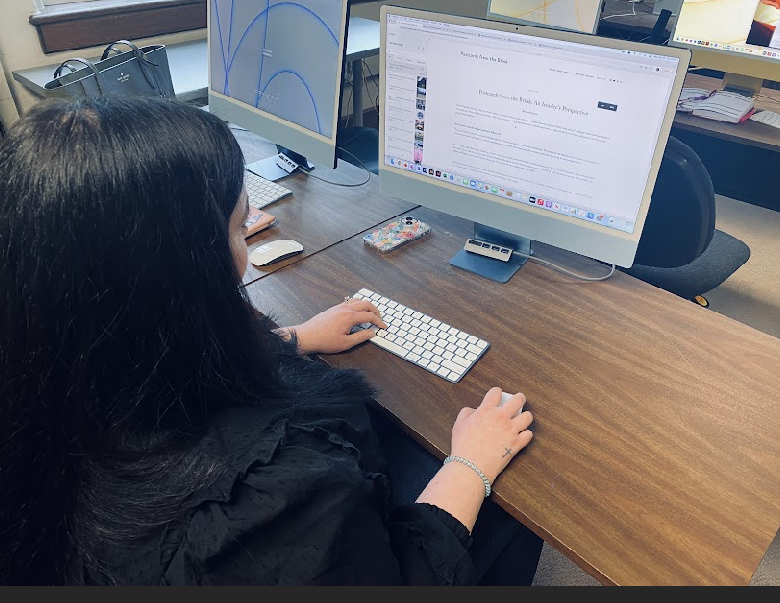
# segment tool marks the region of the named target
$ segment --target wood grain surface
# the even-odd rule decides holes
[[[268,266],[256,267],[250,263],[244,277],[244,284],[251,283],[287,265],[295,263],[336,243],[383,224],[392,217],[407,212],[417,205],[379,193],[378,178],[372,174],[369,182],[363,186],[351,188],[326,183],[304,174],[298,174],[281,180],[280,184],[293,191],[293,195],[262,209],[276,218],[277,224],[250,237],[247,242],[250,254],[257,247],[272,240],[281,239],[291,239],[303,244],[304,252]],[[315,175],[333,182],[357,183],[366,179],[366,172],[344,161],[339,161],[338,170],[315,170]]]
[[[505,286],[453,268],[447,263],[471,234],[470,223],[422,208],[412,213],[432,226],[432,234],[384,256],[367,249],[359,235],[266,277],[247,288],[257,308],[287,325],[297,324],[364,286],[487,340],[492,346],[459,384],[452,384],[367,343],[347,353],[324,357],[331,365],[360,368],[381,391],[379,401],[413,436],[440,458],[449,453],[450,429],[460,408],[477,405],[490,386],[526,393],[535,418],[533,441],[495,482],[494,500],[604,584],[747,584],[780,525],[780,341],[619,272],[609,282],[584,284],[531,261]],[[537,243],[535,253],[596,276],[605,266]]]

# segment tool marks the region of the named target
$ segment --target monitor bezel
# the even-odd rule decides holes
[[[571,217],[534,208],[491,195],[489,199],[483,194],[413,172],[385,164],[385,131],[384,112],[380,114],[379,161],[380,184],[383,192],[419,203],[427,207],[551,245],[606,262],[627,267],[632,265],[644,225],[653,190],[676,111],[677,101],[681,92],[690,58],[690,52],[683,49],[654,46],[608,38],[599,38],[576,32],[510,24],[405,8],[383,6],[381,10],[380,43],[380,100],[386,98],[386,51],[387,17],[392,15],[495,30],[602,47],[652,53],[679,59],[676,73],[641,202],[633,234]],[[488,202],[475,204],[476,199]]]

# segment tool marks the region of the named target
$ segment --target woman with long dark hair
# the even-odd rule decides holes
[[[344,302],[300,326],[278,331],[253,309],[241,285],[247,254],[242,227],[247,215],[243,154],[227,126],[206,112],[173,101],[96,99],[36,106],[18,121],[0,146],[0,584],[196,584],[469,583],[488,575],[497,558],[521,541],[532,543],[524,580],[533,575],[540,542],[516,523],[498,547],[491,535],[492,558],[480,568],[471,536],[485,494],[484,476],[490,483],[530,440],[531,414],[523,411],[522,393],[499,408],[500,390],[493,388],[477,409],[463,409],[453,429],[452,454],[468,460],[440,466],[415,502],[391,508],[387,472],[367,409],[373,391],[356,372],[332,369],[305,354],[343,351],[371,336],[371,332],[349,333],[355,323],[383,324],[376,308],[364,301]]]

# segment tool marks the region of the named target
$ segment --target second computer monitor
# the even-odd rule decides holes
[[[592,34],[596,33],[601,11],[602,0],[490,0],[487,12],[487,18],[493,20],[543,26]]]
[[[380,178],[383,191],[508,233],[543,242],[610,263],[632,265],[690,57],[686,50],[642,45],[569,32],[511,25],[397,8],[382,7],[381,71]]]
[[[682,3],[675,29],[670,40],[671,45],[688,48],[693,51],[692,64],[726,73],[753,77],[759,79],[780,80],[780,0],[687,0]],[[755,93],[761,86],[761,81],[756,81],[753,87]]]
[[[209,105],[212,112],[252,131],[278,145],[305,156],[309,161],[331,167],[335,166],[337,132],[348,21],[348,0],[298,0],[294,2],[209,0]]]

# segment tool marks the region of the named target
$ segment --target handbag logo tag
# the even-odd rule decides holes
[[[117,81],[121,83],[126,83],[130,78],[130,74],[119,73],[121,74],[118,78],[117,76]]]

